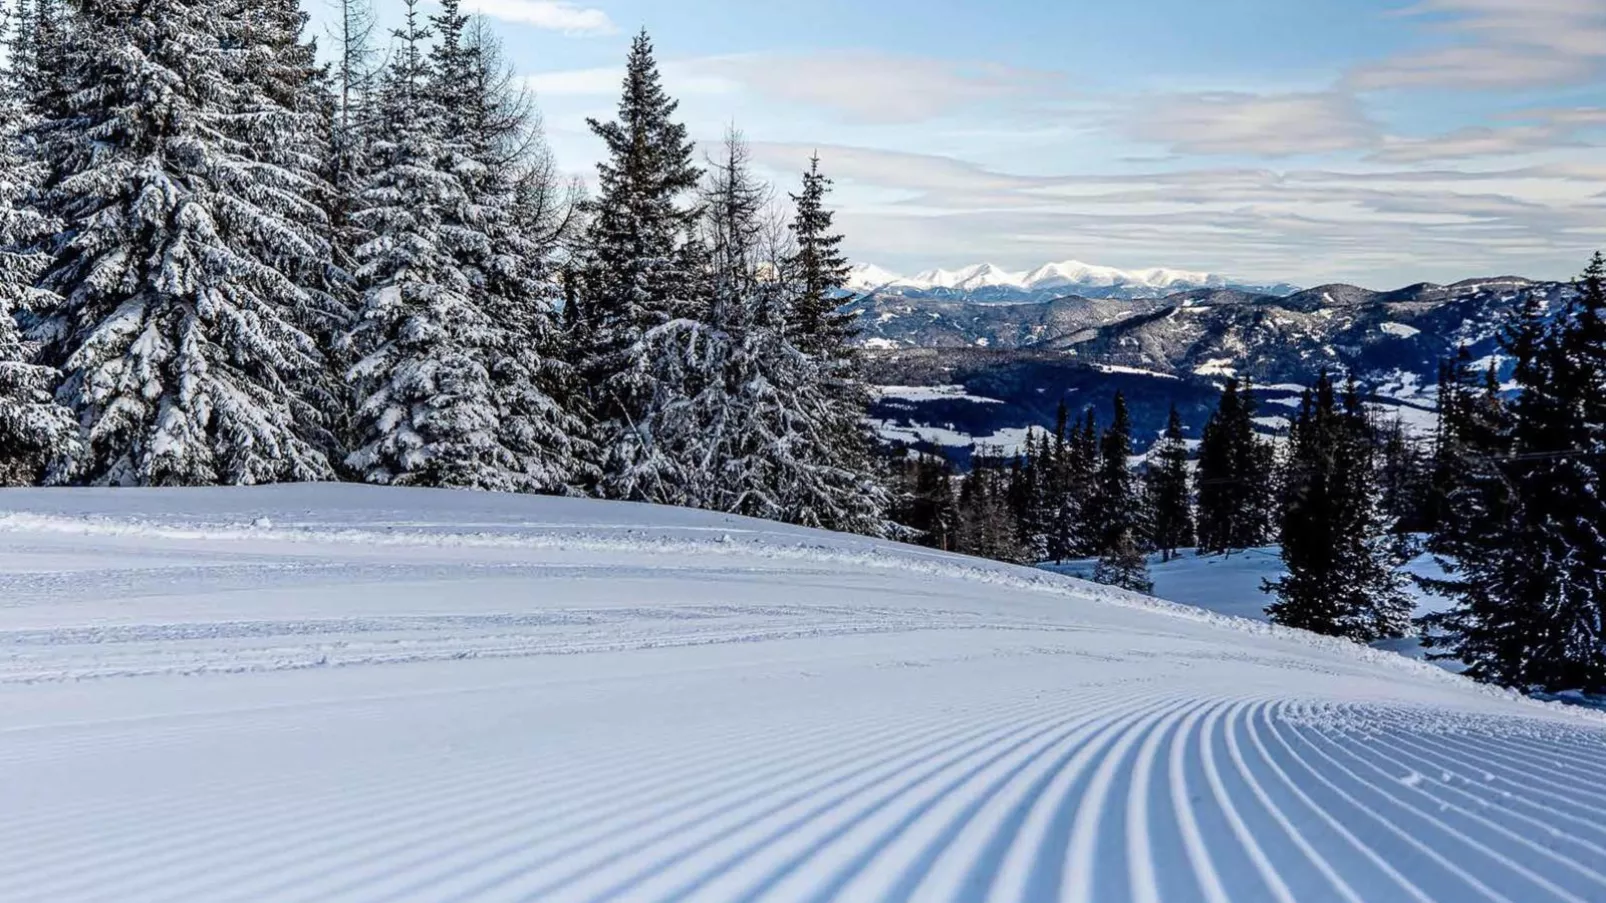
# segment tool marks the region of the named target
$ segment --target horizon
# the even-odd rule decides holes
[[[1218,273],[1257,283],[1405,285],[1511,272],[1539,280],[1571,279],[1606,238],[1606,94],[1599,85],[1606,58],[1606,5],[1590,0],[1314,0],[1291,9],[1276,0],[1240,0],[1206,10],[1173,0],[1144,0],[1114,8],[1060,10],[1007,0],[983,10],[956,3],[826,1],[807,10],[749,7],[726,0],[691,0],[668,7],[644,0],[467,0],[463,6],[490,19],[541,110],[559,166],[590,181],[602,147],[583,124],[586,116],[612,118],[628,41],[640,27],[651,34],[682,120],[704,148],[732,124],[744,131],[763,174],[785,192],[816,148],[837,188],[833,199],[851,258],[908,274],[990,261],[1009,271],[1069,258],[1126,270],[1156,267]],[[317,0],[310,32],[327,40],[328,8]],[[1016,31],[1024,21],[1035,34],[1074,35],[1071,40],[1023,42]],[[397,9],[380,9],[382,28],[394,25]]]

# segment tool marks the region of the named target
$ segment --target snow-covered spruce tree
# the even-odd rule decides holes
[[[1124,396],[1118,392],[1115,396],[1113,422],[1101,439],[1099,468],[1095,480],[1095,505],[1101,530],[1099,560],[1093,575],[1093,581],[1142,593],[1152,593],[1153,587],[1140,543],[1146,528],[1144,507],[1136,476],[1130,465],[1132,443],[1130,418]]]
[[[1364,642],[1403,635],[1409,626],[1412,607],[1393,556],[1394,548],[1379,506],[1380,492],[1376,475],[1376,443],[1369,417],[1353,381],[1347,386],[1341,408],[1332,381],[1324,371],[1314,389],[1306,392],[1292,433],[1285,475],[1281,538],[1283,560],[1289,574],[1264,586],[1279,598],[1266,609],[1273,622],[1334,636],[1341,636]]]
[[[50,258],[34,249],[54,229],[51,221],[26,205],[41,176],[40,168],[24,156],[21,146],[22,132],[34,119],[20,91],[28,72],[26,59],[13,54],[0,102],[0,485],[30,485],[45,479],[59,483],[72,479],[82,451],[77,426],[69,411],[56,403],[53,394],[60,376],[54,368],[34,364],[34,350],[19,333],[17,316],[50,307],[55,297],[34,287]],[[19,32],[9,29],[4,34],[9,37]]]
[[[333,464],[341,461],[349,446],[351,398],[340,369],[332,360],[334,347],[352,322],[354,297],[349,271],[335,259],[336,235],[330,213],[340,194],[323,176],[333,150],[326,125],[332,119],[333,98],[325,67],[318,62],[315,44],[303,38],[309,19],[297,0],[232,0],[222,10],[229,26],[223,38],[225,47],[237,48],[230,56],[240,94],[238,109],[222,128],[239,163],[234,171],[235,191],[252,196],[282,222],[282,232],[267,231],[252,240],[259,257],[296,288],[291,307],[293,322],[315,339],[324,365],[298,373],[293,382],[294,397],[305,400],[310,434]]]
[[[360,446],[347,461],[366,481],[381,484],[508,490],[529,489],[530,480],[519,457],[499,440],[499,411],[492,380],[484,361],[495,339],[493,325],[478,301],[482,290],[458,256],[467,248],[483,246],[486,237],[460,218],[468,202],[462,180],[449,168],[453,158],[446,130],[447,116],[433,87],[434,71],[422,45],[428,36],[414,0],[409,0],[399,49],[377,92],[371,172],[353,222],[373,236],[356,250],[363,305],[347,342],[359,360],[348,373],[358,393],[357,423]]]
[[[70,6],[63,0],[17,0],[7,60],[8,75],[18,91],[17,99],[25,116],[35,119],[56,119],[67,115],[67,99],[73,88],[68,57],[74,41],[73,29],[77,21]]]
[[[791,369],[776,374],[775,380],[798,380],[779,409],[789,421],[775,426],[776,438],[771,454],[784,457],[779,496],[789,522],[866,535],[884,535],[890,499],[874,473],[874,439],[864,421],[871,399],[853,340],[859,334],[853,316],[837,310],[850,268],[840,249],[844,237],[834,229],[834,213],[826,205],[832,183],[821,171],[817,154],[804,174],[801,193],[791,196],[797,211],[788,229],[794,251],[779,262],[782,284],[770,296],[759,322],[773,344],[771,352]]]
[[[1188,466],[1189,455],[1183,434],[1181,417],[1174,405],[1171,410],[1166,431],[1153,450],[1146,475],[1145,488],[1152,519],[1150,524],[1152,543],[1167,561],[1176,556],[1178,549],[1194,546],[1196,538],[1191,492],[1191,477]]]
[[[241,21],[244,10],[185,0],[81,0],[64,64],[72,90],[64,113],[35,129],[48,170],[41,206],[63,224],[40,284],[61,298],[37,325],[48,362],[66,371],[59,397],[75,413],[87,436],[86,479],[99,484],[191,485],[328,479],[334,472],[319,443],[325,429],[322,414],[303,389],[324,365],[317,343],[301,323],[313,300],[299,278],[321,266],[327,249],[318,229],[312,177],[298,167],[302,115],[260,67],[285,46],[284,16],[265,6]]]
[[[331,70],[331,102],[328,108],[328,153],[324,176],[331,187],[330,216],[337,264],[347,269],[354,269],[354,249],[364,240],[361,231],[353,227],[352,216],[359,204],[358,197],[367,173],[367,149],[372,110],[371,104],[380,71],[374,40],[377,23],[370,0],[336,0],[330,31],[334,60]]]
[[[598,165],[599,196],[588,206],[590,221],[577,264],[573,307],[588,345],[583,354],[582,372],[589,386],[602,462],[601,492],[612,499],[673,501],[681,496],[679,464],[643,425],[663,405],[685,401],[662,391],[663,381],[693,378],[679,371],[683,360],[650,360],[647,333],[679,318],[697,316],[703,269],[701,244],[691,234],[702,212],[686,201],[701,177],[685,127],[673,120],[678,104],[663,91],[650,39],[644,32],[635,38],[629,57],[617,121],[589,123],[608,149],[608,158]],[[701,345],[692,350],[689,365],[700,370],[719,366]]]
[[[454,257],[476,287],[476,299],[492,327],[484,351],[500,420],[499,443],[515,455],[524,491],[571,494],[595,479],[595,450],[586,437],[587,427],[577,414],[577,380],[563,352],[555,315],[559,293],[555,263],[569,213],[560,209],[559,186],[529,99],[506,66],[493,34],[480,22],[461,15],[458,0],[447,0],[434,20],[439,36],[433,55],[433,90],[445,115],[447,167],[460,181],[463,194],[448,219],[457,224]]]
[[[793,340],[804,352],[824,362],[831,370],[846,369],[845,378],[850,381],[854,375],[850,370],[857,361],[852,341],[858,334],[854,316],[840,311],[843,292],[851,271],[851,265],[840,249],[845,237],[834,229],[834,212],[826,206],[833,182],[821,171],[819,155],[815,153],[804,173],[801,191],[790,196],[796,211],[790,229],[795,250],[784,262],[785,271],[792,284],[793,295],[787,325]]]
[[[1430,623],[1446,633],[1439,642],[1468,664],[1471,676],[1523,689],[1606,691],[1606,641],[1603,637],[1602,610],[1606,594],[1606,562],[1601,495],[1603,352],[1602,317],[1606,312],[1606,264],[1592,263],[1575,298],[1551,323],[1537,298],[1529,297],[1505,344],[1516,363],[1517,399],[1509,406],[1509,452],[1497,461],[1498,482],[1477,479],[1476,470],[1453,491],[1432,546],[1454,578],[1446,586],[1458,600],[1456,609]]]
[[[790,341],[791,284],[782,279],[769,243],[770,189],[753,176],[740,135],[729,135],[720,158],[711,162],[711,177],[701,199],[705,215],[697,245],[708,250],[700,309],[645,331],[638,347],[652,393],[631,433],[650,438],[658,479],[635,490],[648,500],[713,509],[812,526],[874,534],[884,530],[885,492],[871,473],[845,465],[843,411],[824,366]]]
[[[1550,514],[1569,554],[1559,563],[1562,587],[1538,653],[1533,682],[1551,691],[1579,689],[1596,694],[1606,693],[1606,258],[1597,252],[1576,285],[1576,291],[1560,323],[1554,345],[1553,378],[1560,380],[1559,392],[1568,402],[1556,435],[1568,434],[1573,441],[1568,453],[1550,462],[1556,483],[1568,487],[1562,497],[1540,492],[1535,497],[1551,503]]]

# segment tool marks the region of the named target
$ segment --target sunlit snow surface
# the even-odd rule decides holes
[[[1606,731],[1595,715],[1511,699],[1415,661],[1117,595],[1057,576],[718,516],[587,502],[336,487],[295,487],[248,491],[0,493],[0,898],[10,901],[889,900],[1055,901],[1606,901]]]

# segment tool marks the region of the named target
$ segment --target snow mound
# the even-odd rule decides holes
[[[1059,575],[715,514],[588,501],[339,486],[288,486],[246,490],[2,491],[0,502],[0,900],[1036,901],[1606,899],[1605,722],[1597,715],[1519,699],[1394,655],[1096,587]]]

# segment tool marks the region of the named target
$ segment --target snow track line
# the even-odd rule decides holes
[[[811,749],[808,756],[800,760],[794,757],[754,779],[732,784],[728,772],[723,780],[717,774],[706,786],[719,788],[715,792],[678,801],[674,806],[641,813],[638,806],[608,814],[609,819],[626,821],[589,840],[571,839],[568,846],[553,851],[538,861],[518,863],[512,871],[503,868],[499,877],[493,875],[459,896],[465,899],[501,886],[523,874],[595,846],[619,849],[619,855],[634,855],[643,845],[674,836],[686,825],[681,816],[700,810],[713,817],[763,799],[769,791],[809,786],[853,764],[856,750],[871,753],[893,749],[917,748],[929,737],[940,736],[939,729],[921,719],[863,735],[865,742],[847,746]],[[513,846],[483,860],[480,865],[496,864],[519,851]],[[648,832],[648,840],[624,841],[632,832]],[[773,784],[770,779],[783,776],[792,778]],[[408,887],[406,894],[421,891],[421,887]],[[683,792],[668,799],[687,796]]]
[[[409,848],[409,841],[393,833],[375,836],[369,826],[383,823],[398,802],[436,804],[441,808],[427,824],[413,826],[413,841],[450,834],[454,838],[475,825],[497,828],[493,835],[502,833],[507,826],[500,816],[482,811],[479,807],[501,801],[517,806],[519,801],[531,799],[533,789],[552,782],[543,768],[540,780],[492,773],[458,776],[457,781],[424,789],[394,786],[389,793],[354,798],[335,789],[329,796],[336,803],[314,829],[286,830],[278,836],[291,839],[267,845],[265,861],[253,861],[253,870],[228,876],[228,883],[288,869],[304,871],[309,864],[320,860],[341,861],[338,855],[370,848],[364,861],[385,862],[378,852],[404,854]],[[618,772],[643,751],[632,749],[587,768],[599,776]],[[548,823],[555,809],[568,799],[592,802],[572,789],[541,798],[548,808],[539,819]],[[267,885],[264,894],[287,892],[298,883],[331,875],[332,871],[300,875],[296,881]],[[226,847],[234,838],[201,831],[218,847]],[[707,757],[708,747],[687,753],[673,764]],[[195,856],[195,847],[185,845],[173,853],[174,859]],[[218,821],[225,824],[230,818],[225,811]],[[733,733],[717,742],[727,742],[738,736]],[[220,878],[208,878],[214,885],[225,883]],[[643,780],[631,786],[652,786]],[[306,853],[308,847],[317,851],[309,858]],[[453,822],[454,818],[468,819],[469,823]],[[344,842],[322,842],[325,838]],[[209,885],[195,888],[196,893]]]
[[[1482,862],[1506,863],[1505,858],[1480,847],[1455,831],[1435,822],[1425,814],[1398,801],[1393,795],[1394,787],[1366,781],[1335,759],[1316,743],[1306,742],[1305,747],[1331,766],[1324,774],[1308,763],[1306,769],[1343,795],[1350,807],[1348,811],[1361,815],[1404,844],[1440,866],[1448,876],[1456,877],[1487,898],[1505,903],[1532,903],[1525,897],[1511,897],[1488,883],[1487,876],[1473,876],[1467,869]],[[1439,829],[1446,839],[1466,845],[1487,858],[1477,860],[1470,857],[1459,860],[1466,865],[1459,865],[1441,850],[1423,840],[1414,832],[1405,830],[1384,816],[1374,803],[1381,803],[1404,811],[1398,814],[1421,821]],[[1373,803],[1366,802],[1352,792],[1339,789],[1338,781],[1347,778],[1358,793],[1372,797]],[[1399,778],[1388,778],[1396,786]]]
[[[598,892],[588,895],[588,899],[599,902],[638,892],[636,887],[676,864],[690,860],[693,852],[756,829],[775,818],[787,819],[716,861],[661,895],[662,899],[685,899],[727,874],[735,864],[748,862],[757,852],[770,848],[779,841],[796,839],[796,834],[806,826],[817,826],[823,817],[851,806],[862,794],[883,792],[876,806],[937,774],[943,769],[1026,729],[1012,718],[1001,723],[992,720],[984,730],[968,732],[953,741],[910,758],[885,758],[850,773],[852,781],[838,780],[829,785],[831,796],[795,795],[775,803],[737,823],[725,827],[691,847],[682,848]],[[918,769],[915,776],[887,791],[883,782],[906,774],[912,769]],[[1037,720],[1052,723],[1064,715],[1050,715]],[[758,895],[750,891],[733,899],[751,899]],[[541,899],[540,892],[523,897],[533,902]],[[788,816],[787,812],[807,805],[801,813]]]
[[[1327,753],[1322,753],[1346,774],[1376,790],[1382,800],[1429,825],[1441,833],[1475,850],[1488,861],[1496,863],[1528,880],[1536,887],[1570,903],[1587,903],[1586,899],[1577,895],[1493,846],[1472,836],[1466,828],[1456,827],[1440,815],[1434,815],[1425,809],[1411,806],[1394,794],[1382,792],[1383,785],[1377,781],[1368,782],[1351,768],[1341,765]],[[1599,874],[1555,854],[1510,831],[1466,810],[1440,803],[1435,808],[1440,812],[1454,811],[1502,835],[1507,843],[1530,849],[1566,867],[1581,871],[1587,876],[1601,879]],[[1330,738],[1323,738],[1323,744],[1379,775],[1381,780],[1393,779],[1404,792],[1427,796],[1411,783],[1382,770],[1346,745],[1334,744]],[[1601,883],[1600,891],[1606,894],[1606,883]]]
[[[1035,750],[1013,769],[1014,774],[1046,750],[1082,733],[1098,717],[1096,710],[1081,717],[1053,724],[1001,749],[988,750],[989,756],[913,806],[879,833],[869,832],[855,843],[844,840],[851,831],[863,825],[879,812],[875,810],[862,813],[854,819],[844,823],[808,849],[801,852],[780,869],[775,870],[737,899],[744,902],[758,900],[779,883],[778,879],[797,874],[803,865],[835,843],[843,848],[849,860],[803,899],[813,903],[820,903],[841,898],[852,899],[855,895],[845,893],[848,887],[902,835],[943,802],[973,788],[978,778],[993,766],[1025,747],[1036,744]],[[856,895],[876,899],[886,899],[882,894],[869,895],[862,892]],[[1047,743],[1036,743],[1046,736]]]
[[[1560,806],[1577,806],[1573,800],[1529,786],[1520,788],[1524,794],[1547,796],[1552,802],[1545,806],[1519,795],[1493,799],[1443,781],[1440,785],[1459,794],[1477,805],[1501,810],[1534,827],[1560,836],[1556,828],[1546,823],[1541,816],[1565,819],[1569,824],[1600,836],[1606,843],[1606,822],[1601,821],[1598,811],[1594,820],[1566,811],[1560,811]],[[1435,771],[1490,790],[1495,778],[1487,769],[1488,762],[1475,759],[1453,759],[1397,731],[1391,731],[1385,739],[1374,739],[1373,743],[1394,749],[1402,756],[1433,764],[1424,773]],[[1565,835],[1574,841],[1606,857],[1606,847],[1573,835]],[[1533,810],[1533,814],[1518,812],[1517,805]],[[1479,774],[1489,775],[1489,780],[1480,779]],[[1475,772],[1473,776],[1461,773],[1468,770]]]
[[[494,842],[509,833],[517,833],[502,815],[480,811],[479,806],[509,796],[506,785],[496,784],[496,774],[484,778],[486,789],[481,799],[462,800],[447,793],[441,794],[447,816],[431,818],[428,823],[415,826],[412,836],[390,834],[378,839],[366,835],[350,849],[371,848],[362,861],[374,863],[374,869],[386,878],[378,884],[393,883],[404,873],[437,863],[414,862],[398,874],[396,867],[385,865],[425,841],[449,836],[454,847],[474,850],[476,856],[489,857],[475,841]],[[542,798],[542,811],[525,816],[542,827],[533,835],[524,835],[518,844],[505,849],[503,856],[557,838],[566,838],[570,846],[548,854],[550,859],[560,858],[565,852],[584,848],[590,841],[576,840],[573,835],[620,817],[627,817],[642,804],[652,804],[656,800],[641,793],[663,783],[661,774],[637,774],[636,779],[599,797],[578,791]],[[710,787],[730,788],[732,779],[751,772],[761,775],[788,774],[790,764],[774,758],[740,767],[715,770],[705,778],[663,793],[661,798],[671,800]],[[711,752],[730,742],[731,737],[724,737],[657,764],[660,770],[684,762],[709,760]],[[594,768],[600,776],[625,770],[631,760],[641,761],[643,750],[630,749],[629,754]],[[372,885],[373,877],[347,874],[342,879],[345,883],[326,887],[328,893],[338,893]],[[862,735],[862,747],[872,749],[885,738],[896,735],[900,727],[883,725],[881,731],[870,730]],[[574,810],[584,814],[580,820],[553,825],[554,809],[561,813],[564,801],[579,803]],[[429,879],[417,878],[393,892],[396,898],[403,899],[422,890]],[[332,871],[299,876],[297,884],[333,876]],[[627,801],[637,804],[630,809],[609,811],[605,805]],[[270,886],[269,892],[288,891],[293,885]],[[574,779],[573,784],[583,788],[591,782]],[[459,864],[458,871],[470,866]]]
[[[916,842],[905,857],[908,861],[888,886],[873,894],[861,892],[862,896],[881,900],[885,903],[907,903],[944,863],[944,856],[965,833],[981,823],[983,811],[1007,804],[1006,790],[1017,786],[1022,776],[1035,769],[1052,768],[1051,757],[1056,749],[1073,748],[1104,722],[1103,713],[1094,710],[1067,731],[1052,737],[1000,773],[940,826],[933,826],[925,833],[931,835],[924,843]],[[921,826],[917,824],[899,826],[901,833],[907,834]],[[982,836],[971,846],[985,846],[991,836]],[[949,796],[956,802],[962,798],[955,792]],[[952,862],[962,861],[960,856],[950,856]],[[863,872],[863,865],[855,871]]]

